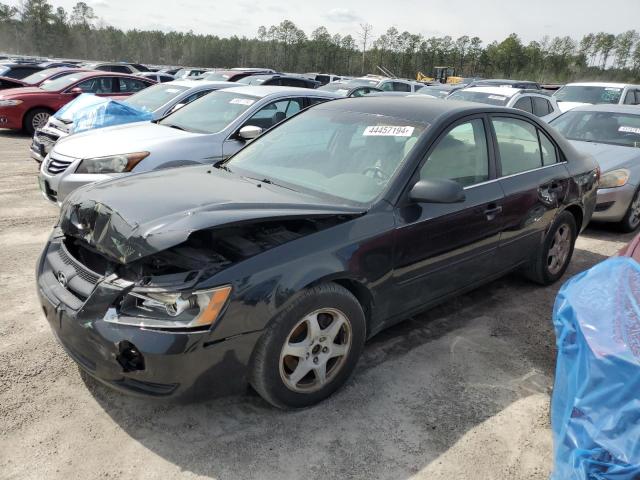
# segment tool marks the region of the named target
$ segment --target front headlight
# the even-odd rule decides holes
[[[21,100],[4,100],[0,99],[0,107],[7,107],[16,106],[21,104],[24,102]]]
[[[630,171],[626,169],[618,169],[602,174],[599,184],[599,188],[612,188],[624,186],[628,182],[630,175]]]
[[[138,163],[149,155],[149,152],[135,152],[137,153],[124,154],[101,157],[85,159],[82,160],[76,169],[76,173],[119,173],[131,171]]]
[[[118,310],[112,308],[103,319],[108,322],[117,324],[151,328],[172,329],[194,329],[211,326],[215,322],[226,303],[231,291],[231,286],[224,286],[213,289],[191,292],[138,292],[134,289],[125,296]]]

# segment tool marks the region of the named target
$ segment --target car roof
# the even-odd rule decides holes
[[[569,83],[565,86],[585,86],[604,87],[623,88],[627,86],[631,86],[632,84],[623,83],[603,82],[576,82],[574,83]]]
[[[264,98],[268,96],[288,96],[294,94],[298,94],[302,96],[318,96],[328,98],[342,98],[341,96],[333,92],[298,87],[276,86],[254,86],[246,85],[248,86],[235,87],[224,89],[225,92],[235,93],[247,95],[259,98]]]
[[[605,104],[598,104],[594,105],[586,104],[584,105],[578,106],[568,111],[568,112],[575,111],[585,111],[602,112],[621,113],[632,114],[640,116],[640,108],[636,105]]]
[[[497,87],[481,86],[476,87],[469,87],[458,90],[470,91],[489,94],[492,95],[498,95],[510,98],[521,92],[521,89],[506,87]]]
[[[463,101],[444,101],[423,95],[421,99],[416,95],[411,97],[401,96],[368,96],[356,98],[348,98],[335,102],[326,102],[313,108],[329,109],[337,111],[346,111],[399,118],[418,123],[434,123],[438,118],[463,113],[472,114],[478,112],[513,112],[513,109]]]

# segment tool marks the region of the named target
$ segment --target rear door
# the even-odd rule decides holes
[[[498,161],[499,181],[505,195],[503,212],[505,225],[501,238],[498,259],[504,268],[527,261],[536,250],[545,232],[556,216],[562,198],[567,194],[569,186],[569,173],[559,148],[537,125],[527,119],[503,114],[490,116],[494,145]]]
[[[410,310],[466,287],[479,283],[497,272],[495,258],[504,221],[502,213],[504,196],[499,183],[495,178],[496,174],[491,144],[488,140],[488,120],[483,116],[473,116],[455,123],[445,131],[427,154],[419,171],[419,179],[442,178],[456,180],[465,187],[465,202],[450,204],[426,203],[422,204],[408,203],[397,208],[396,253],[394,273],[397,290],[395,311]]]

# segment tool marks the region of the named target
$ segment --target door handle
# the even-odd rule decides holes
[[[489,207],[484,211],[486,218],[490,221],[495,219],[497,215],[501,213],[503,209],[502,206],[497,205],[493,204],[494,205],[489,205]]]

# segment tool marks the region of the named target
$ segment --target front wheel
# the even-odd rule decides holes
[[[558,216],[549,230],[536,256],[532,258],[526,272],[527,277],[539,284],[544,285],[549,285],[560,279],[565,272],[571,260],[577,236],[577,228],[575,218],[571,213],[565,211]]]
[[[32,137],[36,130],[45,126],[51,114],[50,110],[44,109],[32,109],[25,115],[24,124],[25,131]]]
[[[300,408],[315,404],[331,395],[348,379],[355,367],[364,344],[366,327],[363,310],[356,298],[346,289],[336,284],[328,283],[306,290],[268,326],[258,343],[252,357],[249,381],[258,393],[271,404],[280,408]]]
[[[621,231],[627,233],[635,231],[640,225],[640,188],[635,193],[633,198],[631,202],[625,215],[618,225]]]

